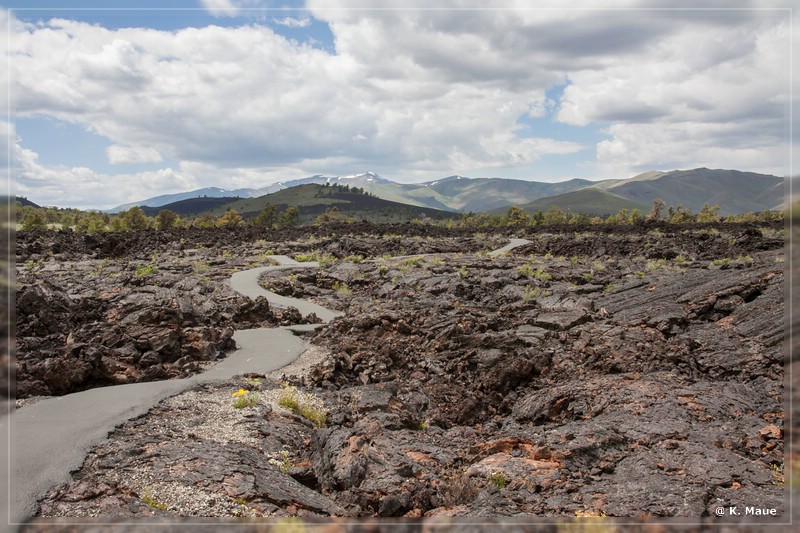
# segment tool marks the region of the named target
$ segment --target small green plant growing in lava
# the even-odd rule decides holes
[[[519,273],[528,278],[548,280],[552,278],[552,275],[546,272],[539,268],[535,268],[530,264],[528,263],[516,269]]]
[[[154,497],[149,489],[144,489],[143,493],[140,499],[143,503],[154,509],[163,511],[167,509],[167,505]]]
[[[362,263],[365,259],[366,258],[362,255],[351,255],[344,258],[344,261],[349,262],[356,264]]]
[[[250,390],[257,390],[261,388],[261,383],[260,378],[255,377],[255,378],[251,377],[245,378],[245,382]]]
[[[346,296],[352,295],[352,291],[346,283],[338,281],[334,281],[332,288],[336,292],[341,295]]]
[[[259,402],[259,396],[257,392],[245,390],[241,388],[236,392],[232,393],[232,395],[235,399],[233,404],[234,408],[241,409],[243,408],[257,405]]]
[[[210,269],[210,265],[205,261],[201,260],[197,260],[192,263],[192,269],[195,273],[202,274],[207,273]]]
[[[314,395],[302,392],[293,385],[283,384],[277,403],[281,406],[307,419],[318,427],[322,427],[325,423],[328,413],[322,401]]]
[[[502,471],[495,471],[490,474],[489,480],[499,489],[501,489],[507,486],[508,481]]]
[[[152,264],[147,265],[143,266],[136,269],[135,274],[138,277],[148,277],[153,275],[157,269],[156,265]]]
[[[540,287],[534,287],[526,286],[523,291],[523,300],[526,301],[534,300],[540,296],[542,292]]]
[[[291,459],[289,450],[283,449],[279,452],[275,452],[268,454],[268,463],[278,468],[282,473],[287,474],[289,473],[294,464]]]

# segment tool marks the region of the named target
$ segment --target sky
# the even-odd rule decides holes
[[[650,170],[725,168],[786,176],[796,174],[791,155],[797,152],[792,71],[798,25],[791,0],[676,1],[626,0],[499,1],[490,4],[452,0],[428,8],[428,1],[372,2],[365,0],[116,0],[0,0],[0,46],[5,47],[7,83],[0,84],[7,110],[0,123],[8,148],[1,156],[6,190],[42,205],[102,209],[163,194],[214,186],[228,189],[257,187],[318,174],[334,176],[373,172],[397,182],[424,182],[456,174],[469,177],[500,177],[552,182],[574,179],[626,178]]]

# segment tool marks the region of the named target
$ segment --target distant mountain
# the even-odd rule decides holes
[[[633,201],[651,205],[656,198],[662,198],[667,205],[689,207],[695,212],[699,211],[705,203],[720,206],[720,214],[733,214],[777,209],[781,209],[784,199],[784,179],[776,176],[733,170],[699,168],[697,169],[655,173],[645,178],[638,177],[614,183],[607,187],[608,191]]]
[[[25,197],[16,196],[14,201],[18,203],[22,206],[28,206],[36,208],[42,207],[41,206],[29,200]],[[7,200],[10,197],[6,197]]]
[[[457,176],[451,176],[444,179],[425,183],[420,186],[405,186],[408,195],[417,199],[427,197],[434,198],[450,209],[469,212],[482,212],[505,206],[523,204],[541,198],[578,190],[595,184],[589,180],[577,179],[562,182],[550,183],[500,178],[480,178],[474,179]]]
[[[141,206],[142,211],[148,216],[156,216],[162,210],[169,210],[183,217],[198,215],[207,211],[211,211],[217,208],[240,200],[239,197],[205,197],[199,197],[186,199],[156,207],[145,206]]]
[[[637,209],[645,215],[649,210],[650,206],[646,204],[635,202],[599,188],[589,187],[563,194],[539,199],[519,206],[532,215],[539,211],[545,211],[555,205],[564,211],[568,210],[573,213],[583,213],[595,216],[606,216],[617,213],[623,209],[631,210]],[[497,213],[504,213],[508,208],[500,208],[493,211]]]
[[[249,197],[253,195],[259,195],[258,190],[250,188],[231,190],[222,189],[217,187],[210,187],[192,191],[158,196],[139,201],[121,205],[107,211],[110,213],[116,213],[127,210],[134,206],[160,207],[185,200],[204,198],[237,197]]]
[[[218,207],[210,212],[213,216],[219,216],[229,209],[233,209],[245,217],[257,215],[267,205],[273,205],[280,211],[290,207],[296,207],[300,210],[301,221],[305,223],[313,222],[316,217],[334,206],[339,212],[358,220],[364,219],[376,222],[403,222],[424,216],[436,219],[442,219],[461,216],[457,213],[395,202],[351,190],[314,183],[307,183],[255,198],[241,199]]]
[[[552,183],[500,178],[469,178],[461,176],[450,176],[439,180],[413,184],[402,184],[383,178],[372,172],[348,176],[333,177],[320,175],[281,182],[261,188],[227,190],[214,187],[183,193],[160,196],[117,207],[112,212],[128,209],[134,205],[144,205],[155,208],[185,200],[203,198],[239,197],[243,199],[255,198],[302,185],[336,184],[357,187],[387,201],[444,211],[463,212],[482,212],[506,208],[511,205],[526,206],[540,199],[556,197],[588,188],[601,189],[616,196],[606,198],[610,205],[631,205],[620,203],[620,197],[648,209],[656,198],[662,198],[667,205],[690,207],[695,213],[706,203],[720,206],[720,213],[727,214],[778,209],[782,206],[784,192],[783,179],[775,176],[732,170],[701,169],[668,171],[651,171],[630,178],[593,181],[578,179]],[[558,200],[579,207],[585,199],[587,206],[597,206],[600,199],[597,193],[586,193],[591,196],[566,197]]]
[[[229,190],[216,187],[204,188],[182,193],[162,195],[118,206],[108,211],[110,213],[115,213],[129,209],[136,206],[161,207],[185,200],[197,198],[218,198],[227,197],[254,198],[299,185],[333,183],[361,187],[366,187],[383,182],[390,184],[394,183],[382,178],[371,172],[357,175],[329,177],[320,175],[277,183],[259,188],[244,188]]]

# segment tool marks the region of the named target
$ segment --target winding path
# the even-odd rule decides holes
[[[315,325],[278,327],[236,331],[234,338],[239,348],[206,372],[187,378],[153,382],[128,384],[94,389],[39,401],[0,419],[0,450],[9,461],[0,461],[0,479],[9,481],[0,490],[0,524],[18,524],[35,515],[39,498],[52,488],[69,481],[71,472],[79,469],[90,449],[103,440],[119,425],[130,419],[143,415],[159,402],[198,384],[224,380],[247,372],[266,373],[279,369],[296,359],[307,347],[293,332],[315,329]],[[280,264],[234,273],[229,283],[236,292],[253,299],[263,295],[275,307],[295,307],[304,315],[313,313],[325,323],[342,314],[310,302],[278,295],[262,288],[257,282],[263,272],[289,268],[318,268],[318,262],[299,263],[286,256],[271,256]],[[529,242],[522,239],[514,239],[510,244],[490,254],[497,255]]]

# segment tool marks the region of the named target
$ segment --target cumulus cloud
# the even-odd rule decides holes
[[[231,17],[239,14],[239,8],[233,0],[200,0],[201,5],[207,9],[213,16],[227,16]]]
[[[230,28],[210,27],[169,32],[136,29],[108,30],[101,27],[55,19],[42,26],[27,26],[19,33],[14,75],[21,89],[16,104],[19,114],[46,114],[83,125],[121,146],[152,146],[150,154],[167,153],[181,160],[210,162],[222,166],[262,166],[266,163],[287,166],[300,160],[314,161],[345,153],[371,167],[371,162],[409,164],[402,157],[429,162],[445,170],[457,153],[467,152],[472,159],[492,166],[494,156],[536,159],[555,146],[560,153],[564,144],[524,142],[505,136],[516,144],[503,148],[481,140],[511,130],[518,118],[545,104],[544,85],[534,85],[518,91],[502,89],[499,77],[485,88],[457,80],[414,61],[393,63],[388,67],[363,62],[348,54],[335,55],[284,39],[264,26]],[[108,152],[123,160],[120,147]]]
[[[610,140],[600,142],[597,147],[597,165],[605,174],[622,173],[627,176],[655,168],[652,163],[657,160],[661,169],[691,168],[698,167],[746,169],[766,173],[784,174],[786,170],[784,165],[787,155],[786,145],[778,134],[768,134],[771,127],[766,119],[752,119],[744,122],[720,123],[696,123],[664,124],[658,127],[647,124],[617,124],[609,128]],[[767,134],[756,134],[766,129]],[[743,130],[751,134],[744,135]]]
[[[83,208],[109,208],[140,198],[143,190],[152,191],[154,195],[180,190],[196,188],[197,183],[192,176],[169,168],[132,174],[126,173],[111,175],[99,172],[87,167],[70,167],[62,165],[45,165],[40,162],[38,154],[31,150],[23,147],[17,142],[13,147],[12,159],[15,178],[14,188],[16,194],[28,197],[43,205],[53,205]]]
[[[236,17],[242,15],[245,9],[253,10],[264,7],[262,0],[200,0],[200,4],[214,17]]]
[[[303,28],[309,26],[311,23],[311,19],[307,17],[301,18],[287,17],[277,19],[279,18],[272,18],[273,22],[279,25],[291,28]]]
[[[178,169],[162,171],[168,184],[229,185],[212,179],[228,179],[237,186],[260,186],[274,179],[318,173],[343,174],[371,169],[392,177],[434,178],[456,172],[467,175],[475,169],[513,169],[517,177],[548,156],[585,153],[586,144],[552,136],[546,125],[549,120],[580,128],[602,128],[606,138],[594,147],[597,159],[585,162],[584,171],[591,177],[625,177],[629,170],[698,166],[738,166],[743,170],[780,171],[786,147],[786,103],[789,98],[789,19],[784,11],[643,11],[652,3],[618,0],[604,4],[618,10],[594,10],[579,2],[530,5],[522,1],[499,4],[500,9],[469,10],[466,3],[451,2],[443,9],[428,9],[426,2],[406,2],[401,10],[364,10],[362,2],[310,0],[309,16],[329,26],[334,39],[332,52],[290,40],[261,25],[213,26],[166,31],[141,28],[110,29],[58,18],[34,24],[16,23],[10,71],[15,82],[14,107],[20,116],[47,116],[74,123],[110,140],[106,158],[113,163],[159,162],[162,156],[182,162]],[[256,0],[206,0],[202,4],[217,16],[233,16]],[[298,28],[308,25],[311,19],[286,17],[272,22]],[[30,162],[26,176],[53,173]],[[74,171],[81,184],[105,178]],[[534,125],[521,136],[519,120],[532,118]],[[151,173],[125,177],[154,185]]]
[[[113,164],[140,163],[156,163],[162,161],[162,158],[158,151],[148,147],[134,146],[112,145],[106,151],[109,162]]]
[[[602,10],[584,2],[537,3],[535,8],[524,2],[493,3],[499,10],[472,10],[459,1],[444,4],[462,11],[426,10],[424,1],[406,3],[407,8],[368,18],[358,10],[336,9],[330,0],[311,0],[314,15],[329,22],[335,34],[337,50],[356,59],[372,77],[402,79],[418,72],[442,83],[468,84],[514,96],[558,85],[561,78],[569,81],[555,108],[558,122],[577,127],[603,127],[610,138],[596,146],[597,161],[583,166],[589,174],[599,177],[624,177],[631,169],[666,168],[677,160],[688,166],[729,166],[735,161],[744,169],[783,174],[788,153],[786,138],[789,82],[790,17],[782,2],[755,2],[739,10],[729,10],[729,3],[704,4],[706,11],[689,2],[686,10],[662,9],[654,2],[605,2]],[[542,116],[549,105],[540,98],[531,100],[531,116]],[[649,145],[667,130],[676,133],[667,144]],[[696,140],[717,148],[700,152]],[[394,60],[387,66],[378,59],[390,55]],[[635,129],[637,134],[617,137]]]

